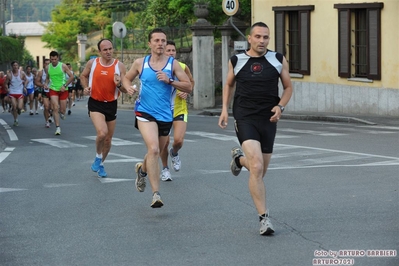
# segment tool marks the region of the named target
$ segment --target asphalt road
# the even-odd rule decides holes
[[[134,117],[132,110],[120,109],[112,149],[105,164],[108,178],[99,179],[90,169],[95,153],[95,132],[87,113],[84,102],[80,101],[72,110],[72,114],[61,122],[62,136],[54,136],[55,128],[45,129],[42,115],[21,115],[18,128],[12,127],[12,116],[6,112],[0,115],[0,265],[238,265],[373,265],[390,266],[399,265],[399,191],[399,126],[280,119],[273,158],[266,176],[267,200],[276,233],[272,237],[260,236],[257,214],[248,191],[248,172],[244,171],[236,178],[229,172],[230,150],[237,142],[232,126],[223,131],[217,125],[217,116],[199,115],[200,111],[191,111],[184,147],[181,151],[182,170],[176,173],[172,171],[173,182],[162,182],[160,190],[165,206],[159,209],[150,209],[151,193],[149,185],[144,193],[139,193],[134,186],[134,165],[143,158],[146,150],[139,132],[133,127]]]

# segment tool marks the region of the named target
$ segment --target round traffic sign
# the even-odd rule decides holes
[[[233,16],[237,12],[239,7],[239,3],[238,0],[223,0],[222,3],[222,7],[225,14],[229,16]]]

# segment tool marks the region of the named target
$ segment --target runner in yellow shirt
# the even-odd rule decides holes
[[[188,93],[182,92],[177,90],[174,100],[173,127],[173,134],[174,140],[171,148],[169,150],[169,144],[170,142],[169,137],[165,147],[161,151],[160,155],[163,166],[161,173],[161,181],[172,181],[171,175],[168,166],[168,155],[170,154],[174,171],[179,171],[181,167],[181,163],[178,151],[182,148],[187,126],[188,111],[187,102]],[[174,57],[176,56],[176,47],[174,41],[167,41],[165,52],[166,55]],[[194,81],[192,75],[188,66],[183,63],[179,62],[179,63],[189,78],[193,88],[194,86]]]

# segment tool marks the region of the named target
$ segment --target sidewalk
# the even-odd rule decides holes
[[[354,123],[366,125],[375,125],[384,126],[399,127],[399,118],[390,116],[367,115],[361,114],[357,115],[351,114],[321,113],[313,112],[293,112],[285,111],[280,119],[297,120],[314,121],[329,122],[350,123]],[[190,109],[188,114],[202,115],[215,116],[219,116],[221,112],[221,108],[208,108],[201,110]],[[133,110],[133,104],[119,104],[117,108],[124,109],[129,109]],[[228,115],[232,116],[231,109]]]

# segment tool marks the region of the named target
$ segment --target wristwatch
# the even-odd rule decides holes
[[[167,84],[171,84],[175,81],[174,80],[173,78],[169,78],[169,83]]]
[[[277,105],[280,109],[282,114],[283,110],[284,112],[285,107],[281,105]]]

